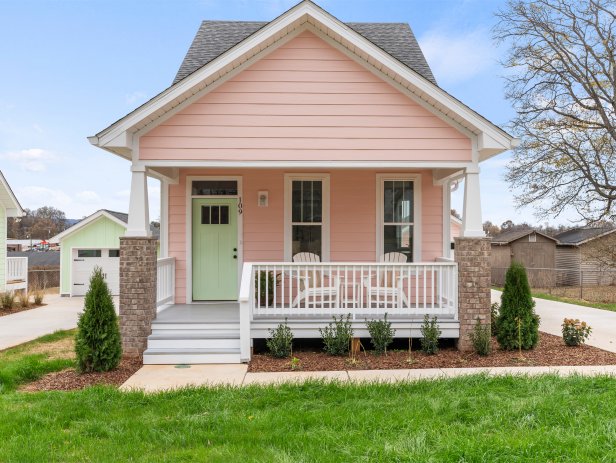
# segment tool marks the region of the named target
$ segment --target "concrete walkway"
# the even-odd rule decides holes
[[[564,376],[573,374],[586,375],[605,375],[616,376],[616,365],[602,366],[519,367],[465,368],[377,370],[325,371],[271,372],[248,373],[246,364],[226,364],[224,365],[193,365],[188,367],[168,365],[145,365],[123,384],[120,389],[125,391],[138,390],[151,393],[187,387],[243,386],[257,384],[265,385],[270,384],[293,383],[315,380],[346,382],[380,382],[413,381],[423,379],[449,378],[482,373],[495,376],[500,375],[527,375],[556,374]]]
[[[541,317],[540,324],[540,330],[557,336],[562,336],[561,326],[563,322],[564,318],[576,318],[589,324],[592,329],[592,333],[586,344],[611,352],[616,352],[616,312],[543,299],[534,298],[536,304],[535,311]],[[492,302],[500,302],[501,291],[492,290]]]
[[[75,328],[77,323],[78,315],[83,309],[83,297],[67,298],[54,294],[45,296],[45,306],[5,316],[0,317],[0,351],[37,338],[46,334],[52,333],[58,330],[65,330]]]

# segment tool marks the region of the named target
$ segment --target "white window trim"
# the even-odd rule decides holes
[[[243,193],[242,176],[186,176],[186,228],[185,232],[186,248],[186,304],[193,304],[192,289],[192,198],[236,198],[244,204],[242,195]],[[238,195],[211,195],[207,196],[197,195],[192,195],[192,182],[201,180],[230,180],[237,181],[238,191]],[[237,272],[238,290],[242,272],[243,264],[243,213],[238,215],[237,224],[238,242],[237,246],[238,250],[238,268]]]
[[[413,262],[422,262],[422,191],[421,174],[395,173],[376,174],[376,256],[375,256],[377,263],[384,252],[383,234],[384,220],[383,195],[384,181],[413,181],[413,201],[414,211],[413,234]]]
[[[322,262],[330,262],[330,175],[321,173],[299,173],[295,174],[284,174],[284,260],[291,263],[292,257],[292,182],[296,180],[321,180],[322,186]]]

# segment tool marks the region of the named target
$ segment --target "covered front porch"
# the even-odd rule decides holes
[[[319,329],[331,322],[333,316],[350,315],[357,336],[367,336],[365,321],[389,316],[398,337],[419,337],[424,316],[437,317],[443,337],[460,338],[458,266],[450,257],[449,208],[451,182],[455,180],[452,170],[427,170],[381,173],[373,169],[339,170],[318,173],[290,172],[269,169],[213,170],[177,169],[175,184],[162,177],[161,200],[161,241],[156,273],[156,305],[159,313],[154,316],[145,354],[146,363],[245,361],[250,360],[252,340],[267,337],[270,329],[286,321],[298,339],[320,337]],[[133,172],[133,180],[145,179],[145,172]],[[462,233],[473,234],[470,220]],[[311,256],[309,261],[296,261],[299,255]],[[147,185],[143,181],[136,192],[146,191]]]

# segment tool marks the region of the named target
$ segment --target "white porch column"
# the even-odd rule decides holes
[[[168,210],[169,184],[167,180],[161,180],[160,206],[161,207],[160,216],[160,257],[163,258],[168,257],[169,247],[168,248],[169,238]]]
[[[131,237],[150,237],[150,230],[148,193],[146,169],[144,166],[134,165],[131,168],[132,175],[129,208],[128,228],[124,236]]]
[[[479,175],[479,169],[477,165],[476,167],[466,169],[464,187],[463,221],[461,235],[463,237],[485,237],[482,224],[481,201]]]

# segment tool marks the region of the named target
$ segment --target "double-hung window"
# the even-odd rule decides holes
[[[416,196],[418,192],[418,180],[414,177],[397,177],[381,176],[379,180],[379,222],[377,250],[380,255],[392,252],[404,254],[409,262],[418,260],[419,243],[417,243],[417,234],[419,213],[416,209],[417,205]]]
[[[285,253],[285,258],[290,261],[294,255],[301,252],[308,252],[318,255],[321,261],[328,261],[329,254],[329,178],[322,175],[296,176],[289,174],[286,178],[285,192],[286,196]]]

